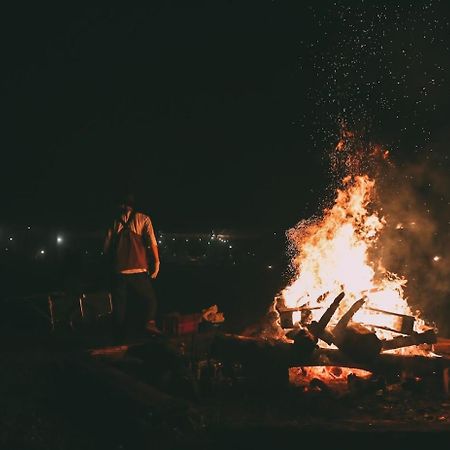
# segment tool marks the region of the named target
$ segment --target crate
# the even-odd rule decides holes
[[[170,335],[182,335],[187,334],[194,333],[198,331],[198,326],[201,321],[202,317],[202,313],[198,313],[188,314],[182,315],[178,313],[172,313],[165,316],[163,320],[162,328],[164,333]]]

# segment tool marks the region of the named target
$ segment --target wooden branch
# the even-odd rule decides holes
[[[416,345],[425,344],[433,344],[437,342],[437,336],[434,330],[430,329],[422,333],[414,333],[409,336],[398,336],[391,339],[382,341],[382,350],[389,350]]]

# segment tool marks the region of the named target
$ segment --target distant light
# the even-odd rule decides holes
[[[160,240],[157,242],[160,244],[163,242]]]
[[[405,228],[404,227],[402,223],[398,223],[396,226],[396,228],[397,230]]]
[[[177,239],[173,238],[172,237],[172,241],[175,241]]]
[[[6,251],[10,250],[6,247],[5,250]]]
[[[63,237],[59,235],[60,236],[57,236],[56,240],[58,244],[62,244],[63,242]]]
[[[13,237],[9,237],[9,241],[13,241]]]
[[[186,242],[189,242],[189,239],[185,239]]]
[[[28,226],[27,229],[30,230],[31,230],[31,226]]]
[[[45,250],[43,248],[41,251],[40,249],[40,254],[44,255],[45,254]]]
[[[272,265],[268,265],[267,267],[268,269],[272,269],[274,267]]]
[[[232,245],[229,245],[229,249],[232,249]]]
[[[442,258],[441,257],[437,255],[433,257],[433,261],[437,262],[438,261]]]

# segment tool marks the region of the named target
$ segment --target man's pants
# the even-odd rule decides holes
[[[151,279],[149,273],[137,273],[133,274],[115,274],[111,289],[113,309],[112,313],[113,323],[113,336],[116,341],[122,341],[126,338],[133,338],[141,336],[144,333],[146,324],[150,320],[154,320],[156,312],[157,302]]]

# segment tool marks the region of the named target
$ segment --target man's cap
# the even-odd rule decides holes
[[[135,197],[132,193],[128,193],[123,195],[119,198],[119,204],[131,207],[134,207],[135,205]]]

